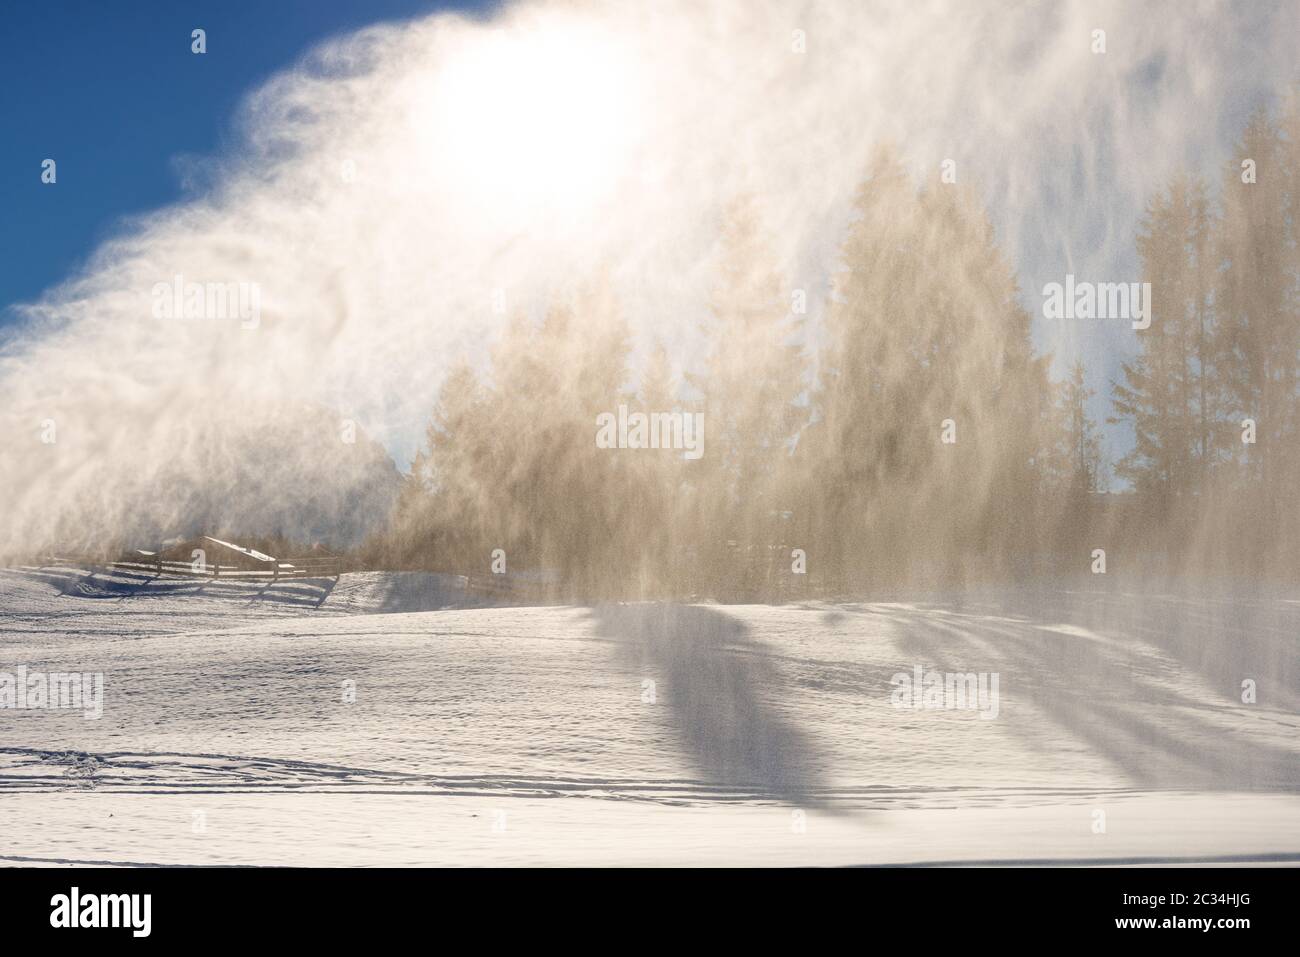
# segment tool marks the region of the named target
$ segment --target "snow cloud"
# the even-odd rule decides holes
[[[308,405],[360,424],[404,465],[419,439],[435,390],[452,361],[478,356],[509,313],[539,309],[549,298],[598,272],[607,277],[639,336],[663,336],[682,365],[693,363],[693,324],[707,310],[721,213],[739,195],[755,198],[789,288],[808,290],[810,317],[827,300],[853,195],[873,147],[892,142],[921,181],[946,173],[979,192],[1029,296],[1066,273],[1133,281],[1132,232],[1148,195],[1181,167],[1218,179],[1245,114],[1294,83],[1296,4],[1069,2],[975,4],[911,0],[884,3],[666,0],[652,4],[544,2],[511,4],[482,21],[451,15],[373,27],[329,44],[247,97],[238,144],[220,158],[207,192],[142,220],[103,247],[86,269],[31,305],[0,353],[0,422],[10,443],[0,463],[0,552],[68,536],[70,515],[83,539],[129,534],[141,509],[179,516],[194,503],[178,487],[234,495],[220,458],[194,450],[203,437],[236,430],[253,451],[284,459],[283,446],[258,446],[267,417],[293,423],[287,409]],[[155,290],[174,281],[258,291],[258,322],[214,321],[154,308]],[[1128,324],[1074,325],[1038,320],[1037,343],[1111,370],[1133,341]],[[319,462],[340,445],[335,422],[312,414],[296,455]]]

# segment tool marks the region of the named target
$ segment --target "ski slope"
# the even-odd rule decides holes
[[[377,572],[275,585],[132,579],[60,569],[0,570],[0,670],[103,672],[103,717],[88,721],[78,710],[0,709],[0,860],[7,863],[330,865],[622,864],[847,865],[1016,862],[1300,862],[1299,600],[1278,595],[1138,595],[1115,592],[1006,592],[871,603],[750,606],[628,604],[599,607],[467,607],[457,579]],[[895,708],[890,678],[917,668],[999,675],[996,718],[968,709]],[[1244,679],[1255,682],[1256,702],[1241,703]]]

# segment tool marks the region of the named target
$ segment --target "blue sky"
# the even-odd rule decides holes
[[[56,0],[40,3],[6,2],[0,10],[0,272],[0,324],[12,319],[8,306],[32,299],[75,269],[128,215],[150,211],[184,197],[182,174],[185,158],[216,155],[234,141],[232,122],[241,98],[322,40],[374,22],[420,16],[439,9],[476,10],[493,6],[487,2],[438,3],[431,0],[191,0],[171,0]],[[191,53],[191,31],[198,26],[207,31],[207,54]],[[57,160],[57,184],[41,183],[41,162],[48,157]]]

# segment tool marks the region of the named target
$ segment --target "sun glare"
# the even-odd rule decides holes
[[[578,214],[609,193],[629,158],[636,138],[640,98],[636,64],[623,45],[590,29],[571,27],[537,31],[514,31],[483,36],[440,69],[434,78],[425,127],[432,161],[476,202],[512,216],[540,211],[555,215]]]

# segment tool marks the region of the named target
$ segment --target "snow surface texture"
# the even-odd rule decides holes
[[[786,606],[467,607],[458,578],[372,573],[273,585],[138,579],[49,568],[0,571],[0,670],[104,672],[104,713],[98,721],[71,710],[0,710],[0,860],[11,863],[430,865],[517,864],[848,864],[1017,862],[1300,861],[1297,645],[1300,602],[1274,597],[1193,598],[1098,592],[1005,592],[904,602]],[[999,714],[990,721],[974,710],[906,710],[891,704],[892,675],[927,669],[999,674]],[[1245,678],[1257,682],[1258,703],[1240,701]]]

